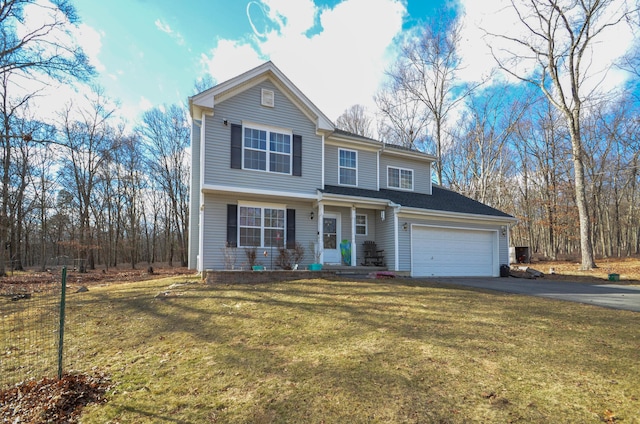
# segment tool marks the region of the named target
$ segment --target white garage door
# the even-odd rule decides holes
[[[412,276],[499,276],[499,271],[497,257],[497,235],[495,231],[412,226]]]

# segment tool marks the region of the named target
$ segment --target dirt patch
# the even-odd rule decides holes
[[[135,269],[116,268],[89,270],[83,274],[72,269],[67,269],[67,287],[78,288],[82,286],[103,285],[142,281],[172,276],[189,274],[195,272],[184,267],[172,267],[164,265],[150,267],[142,267]],[[61,269],[56,269],[43,272],[33,271],[16,272],[0,279],[0,295],[41,292],[61,282]]]

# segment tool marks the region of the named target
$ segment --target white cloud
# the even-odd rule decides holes
[[[143,96],[142,96],[139,101],[137,107],[137,109],[141,111],[145,111],[153,108],[154,104],[149,100]]]
[[[98,58],[102,47],[102,38],[104,34],[85,24],[80,24],[78,27],[75,38],[89,59],[89,63],[99,72],[103,72],[107,69],[105,67]]]
[[[394,38],[400,34],[406,10],[403,2],[399,0],[345,0],[332,8],[320,9],[310,0],[292,2],[285,0],[250,1],[247,10],[248,16],[256,32],[251,40],[219,40],[216,47],[207,55],[203,55],[202,59],[207,69],[219,83],[270,59],[330,118],[335,120],[345,109],[357,103],[373,108],[373,95],[377,89],[389,62],[388,50],[393,44]],[[318,22],[322,28],[315,27]]]
[[[154,23],[157,29],[167,34],[172,38],[175,39],[178,45],[184,45],[185,41],[181,33],[173,30],[169,24],[165,22],[158,18]]]
[[[465,13],[460,52],[466,68],[458,75],[466,80],[474,81],[487,74],[497,65],[491,54],[490,44],[495,54],[501,59],[507,58],[510,52],[524,56],[531,55],[531,51],[515,43],[497,37],[487,36],[487,32],[511,37],[518,40],[526,40],[532,36],[519,19],[509,0],[459,0]],[[629,76],[624,72],[609,70],[612,64],[631,48],[636,35],[630,27],[622,23],[603,32],[592,44],[592,50],[588,51],[583,62],[589,64],[588,73],[595,76],[584,89],[591,90],[597,84],[601,84],[600,88],[605,92],[620,86]],[[517,69],[519,75],[529,76],[534,67],[534,60],[520,62]],[[610,14],[617,13],[627,0],[623,0],[614,4],[608,10]],[[529,20],[529,24],[536,28],[536,20]],[[515,80],[502,73],[502,77],[508,80]]]

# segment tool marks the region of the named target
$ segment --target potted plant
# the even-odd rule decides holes
[[[316,271],[322,270],[322,265],[320,262],[322,254],[322,247],[318,244],[320,243],[310,243],[310,248],[313,253],[314,261],[315,262],[309,265],[309,270]]]

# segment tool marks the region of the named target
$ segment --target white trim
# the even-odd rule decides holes
[[[379,151],[381,142],[374,140],[357,140],[349,138],[341,137],[332,132],[327,138],[327,145],[339,147],[343,147],[348,146],[347,149],[353,150],[357,148],[359,150],[372,152]]]
[[[321,187],[325,188],[325,137],[323,134],[321,137],[321,149],[322,147],[321,156]]]
[[[414,160],[419,160],[428,162],[432,163],[437,161],[437,157],[432,155],[417,151],[413,150],[404,150],[396,148],[390,147],[388,148],[383,148],[382,153],[387,154],[393,156],[397,156]]]
[[[390,189],[405,191],[414,191],[415,185],[415,173],[414,169],[410,168],[405,168],[391,165],[387,165],[387,188]],[[411,171],[411,188],[405,188],[401,187],[402,177],[402,171]],[[389,185],[389,173],[390,169],[398,169],[398,187]]]
[[[393,220],[394,230],[394,271],[399,271],[399,213],[399,208],[395,207],[397,208],[393,208],[393,216],[394,222]]]
[[[380,189],[380,165],[381,149],[379,149],[376,154],[376,190],[379,191]]]
[[[518,222],[517,218],[510,217],[486,215],[435,210],[427,209],[422,209],[402,207],[401,217],[424,219],[426,217],[438,218],[439,219],[444,218],[461,220],[467,222],[471,220],[478,222],[505,223],[513,223]]]
[[[358,187],[358,151],[352,149],[338,148],[338,184],[345,186]],[[342,151],[355,153],[355,169],[353,168],[349,167],[341,166],[340,161],[340,155]],[[352,170],[353,169],[355,170],[355,184],[351,184],[343,183],[340,178],[340,172],[341,168]]]
[[[357,214],[355,204],[351,208],[351,256],[350,260],[351,266],[356,266],[357,259],[356,258],[356,228],[355,230],[356,224],[356,218]]]
[[[238,200],[237,204],[238,204],[239,207],[247,206],[245,207],[258,207],[274,209],[287,209],[287,205],[285,204],[270,203],[266,202],[252,201]]]
[[[199,218],[198,216],[199,224],[199,233],[197,263],[197,271],[201,273],[204,269],[204,255],[203,251],[204,247],[204,239],[203,235],[204,231],[203,231],[205,223],[205,208],[203,203],[202,206],[199,210]]]
[[[202,187],[204,186],[205,176],[205,153],[206,145],[205,140],[206,116],[203,111],[201,118],[200,133],[200,142],[199,173],[200,171],[199,180],[199,200],[198,204],[199,210],[198,247],[198,252],[197,263],[198,272],[204,271],[204,237],[205,215],[205,196]]]
[[[210,109],[214,108],[216,99],[220,101],[224,99],[227,92],[236,90],[245,89],[256,85],[265,80],[270,80],[280,91],[297,105],[315,124],[318,130],[330,131],[334,131],[335,127],[329,118],[309,100],[307,96],[303,93],[270,61],[268,61],[244,73],[189,98],[189,107],[192,114],[200,107]]]
[[[270,196],[275,196],[308,200],[317,200],[317,194],[310,194],[291,192],[272,190],[267,190],[255,188],[241,187],[208,184],[202,186],[202,192],[221,192],[238,194],[236,193]]]
[[[265,243],[265,231],[267,230],[280,229],[280,227],[265,227],[265,210],[267,209],[281,211],[283,212],[283,220],[282,235],[281,239],[284,245],[287,239],[287,216],[286,207],[282,207],[282,205],[276,206],[266,203],[261,204],[256,202],[238,202],[237,229],[237,241],[238,239],[237,248],[251,248],[251,245],[243,245],[241,242],[241,228],[260,228],[260,245],[255,247],[262,248],[267,248],[280,247],[278,246],[267,246]],[[247,225],[242,226],[240,222],[241,210],[243,208],[251,208],[260,209],[260,225],[259,227]]]
[[[241,169],[248,171],[266,172],[268,173],[280,175],[293,175],[293,132],[291,129],[268,125],[260,124],[248,121],[242,121]],[[266,133],[265,146],[265,150],[245,146],[245,132],[247,129],[267,132]],[[264,152],[266,156],[265,161],[265,170],[245,167],[245,150]],[[270,133],[285,135],[289,137],[289,153],[273,151],[270,148]],[[289,157],[289,173],[274,171],[270,169],[270,155],[273,154]]]
[[[319,250],[320,248],[320,253],[319,262],[320,264],[324,263],[323,234],[322,236],[323,231],[324,209],[324,204],[320,202],[318,204],[318,213],[317,232],[316,245]]]

